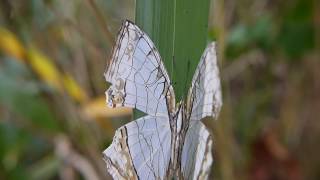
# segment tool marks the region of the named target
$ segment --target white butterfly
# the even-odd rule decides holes
[[[217,63],[214,43],[209,44],[203,54],[192,81],[192,85],[188,93],[187,100],[176,104],[174,92],[167,72],[161,60],[159,53],[148,36],[130,21],[125,21],[120,30],[116,46],[113,52],[112,58],[105,75],[106,80],[112,84],[106,92],[108,106],[117,107],[123,106],[135,108],[147,114],[147,115],[121,127],[116,132],[112,143],[104,152],[104,159],[107,165],[107,169],[114,179],[170,179],[174,177],[180,179],[207,179],[212,161],[211,149],[212,145],[212,137],[200,119],[209,116],[216,118],[219,113],[222,103],[219,74]]]

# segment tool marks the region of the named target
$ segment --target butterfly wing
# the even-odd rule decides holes
[[[210,43],[205,50],[202,56],[199,64],[197,68],[192,81],[192,85],[189,91],[189,98],[188,102],[190,107],[189,112],[191,115],[190,120],[200,120],[205,117],[209,116],[215,118],[217,117],[220,111],[222,104],[221,86],[220,85],[219,70],[217,64],[215,45],[214,43]]]
[[[183,147],[181,159],[182,173],[185,179],[207,179],[213,159],[212,158],[211,150],[212,148],[212,139],[209,133],[204,124],[200,121],[191,121],[190,127],[187,132],[186,135]]]
[[[114,179],[165,179],[165,177],[170,158],[170,152],[171,132],[168,118],[160,117],[146,116],[131,122],[117,130],[112,143],[104,152],[104,159],[107,164],[107,169]]]
[[[148,36],[130,21],[125,21],[121,27],[116,45],[114,49],[111,61],[104,75],[107,81],[111,83],[111,87],[106,91],[107,99],[107,103],[112,107],[125,106],[135,108],[149,115],[168,115],[168,111],[167,104],[175,104],[174,93],[166,70],[161,60],[159,53]]]
[[[212,43],[208,45],[203,54],[192,81],[192,85],[189,92],[187,103],[187,112],[190,116],[189,123],[189,127],[187,131],[182,151],[181,162],[183,176],[187,179],[207,179],[213,159],[211,154],[212,146],[212,138],[204,125],[200,120],[205,117],[210,116],[216,118],[220,111],[222,103],[221,91],[219,73],[216,57],[215,44]]]

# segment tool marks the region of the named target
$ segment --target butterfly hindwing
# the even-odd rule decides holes
[[[190,127],[187,132],[183,146],[181,159],[182,173],[185,179],[195,180],[198,179],[207,179],[213,159],[212,158],[211,150],[212,148],[212,140],[211,136],[209,132],[205,126],[201,121],[190,121]]]
[[[105,74],[106,80],[111,83],[111,87],[106,92],[108,99],[108,104],[113,107],[122,106],[135,108],[149,115],[163,115],[167,116],[167,107],[166,96],[169,94],[174,97],[173,90],[167,73],[161,60],[159,53],[148,36],[130,21],[125,21],[121,27],[116,45],[114,49],[111,61]],[[170,97],[171,101],[175,99]]]
[[[133,121],[118,129],[115,134],[112,144],[104,151],[104,155],[108,170],[114,179],[165,179],[165,177],[170,158],[170,148],[171,136],[169,120],[163,117],[146,116],[134,121]]]

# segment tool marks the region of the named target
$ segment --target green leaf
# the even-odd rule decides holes
[[[209,0],[201,0],[197,1],[189,0],[136,0],[136,22],[151,38],[159,51],[174,87],[177,101],[185,97],[190,86],[192,78],[198,63],[207,43],[208,26]]]
[[[288,5],[289,8],[285,11],[284,15],[283,23],[280,27],[280,31],[278,35],[279,43],[280,47],[286,52],[288,56],[294,59],[298,59],[304,54],[314,48],[316,43],[316,30],[313,19],[314,6],[312,1],[299,0],[293,6]]]
[[[281,30],[281,31],[278,38],[279,40],[279,45],[282,47],[289,57],[295,58],[295,59],[300,57],[301,56],[309,50],[313,49],[315,46],[315,32],[311,23],[305,22],[297,22],[295,23],[285,23]]]
[[[247,48],[250,41],[249,38],[249,28],[246,26],[242,24],[236,26],[230,33],[227,40],[227,57],[235,57],[239,55],[241,53]]]
[[[262,48],[266,49],[271,48],[272,44],[274,41],[274,25],[270,16],[266,15],[262,15],[262,16],[258,18],[256,22],[250,30],[251,39],[255,42],[255,44]]]

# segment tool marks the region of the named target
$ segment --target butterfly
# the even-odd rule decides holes
[[[213,142],[210,134],[204,125],[200,120],[206,117],[217,118],[222,105],[222,99],[219,74],[216,57],[215,44],[211,43],[207,46],[201,58],[193,78],[191,87],[188,92],[186,100],[176,103],[174,91],[167,72],[164,66],[158,51],[148,35],[132,22],[127,20],[123,22],[113,51],[111,60],[104,74],[105,78],[111,85],[106,92],[107,104],[111,107],[126,107],[135,108],[143,112],[147,115],[125,125],[116,130],[112,143],[103,153],[108,172],[116,179],[204,179],[208,177],[213,158],[211,152]]]

